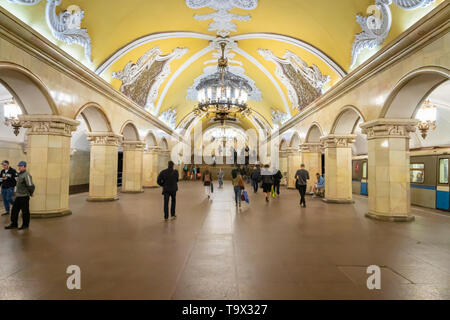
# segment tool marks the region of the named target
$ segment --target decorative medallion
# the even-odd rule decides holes
[[[356,34],[352,49],[352,60],[351,67],[354,66],[360,53],[363,49],[372,49],[382,44],[387,37],[390,31],[392,23],[392,14],[389,6],[394,2],[399,7],[406,10],[411,10],[428,6],[436,0],[375,0],[375,5],[368,8],[374,13],[367,17],[362,16],[358,14],[356,20],[362,29],[362,33]]]
[[[215,22],[210,23],[208,31],[217,31],[217,34],[224,37],[230,34],[230,32],[237,32],[237,25],[231,21],[233,20],[244,21],[248,21],[251,19],[251,15],[244,16],[236,14],[230,13],[230,10],[236,8],[248,10],[252,10],[256,8],[258,4],[258,0],[186,0],[186,5],[192,9],[198,9],[208,7],[217,10],[213,13],[202,15],[195,15],[194,18],[199,21],[212,20]]]
[[[281,58],[276,57],[273,52],[267,49],[259,49],[257,52],[267,60],[272,61],[276,64],[276,75],[288,90],[288,95],[293,107],[300,110],[307,106],[322,94],[323,86],[330,80],[330,76],[324,76],[316,65],[309,67],[306,62],[287,49],[285,55]]]
[[[131,61],[126,65],[122,71],[113,73],[111,76],[123,82],[119,90],[145,109],[152,108],[158,95],[159,89],[164,80],[169,76],[171,71],[170,64],[172,60],[180,58],[188,52],[188,48],[176,48],[169,55],[161,56],[162,51],[158,47],[154,47],[143,55],[135,64]]]

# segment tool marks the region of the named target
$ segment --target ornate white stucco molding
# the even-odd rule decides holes
[[[170,109],[163,112],[159,117],[160,120],[162,121],[171,128],[174,129],[175,129],[176,125],[176,122],[177,112],[175,108],[170,108]]]
[[[248,10],[252,10],[256,8],[258,4],[258,0],[186,0],[186,5],[192,9],[198,9],[208,7],[217,10],[211,14],[199,15],[195,14],[194,18],[201,21],[208,20],[213,20],[214,22],[210,23],[208,31],[217,31],[217,34],[221,36],[226,36],[230,34],[230,32],[237,32],[237,25],[231,21],[233,20],[244,21],[248,21],[251,19],[251,15],[244,16],[236,14],[230,13],[230,10],[236,8]]]
[[[75,5],[72,5],[58,15],[56,13],[56,7],[61,4],[61,0],[48,0],[46,7],[46,17],[47,23],[55,38],[68,44],[77,44],[85,48],[85,56],[91,63],[91,39],[86,29],[81,28],[81,23],[84,16],[84,11],[79,7]]]
[[[40,0],[8,0],[9,2],[16,3],[24,5],[34,5],[40,2]]]
[[[271,114],[272,122],[275,130],[282,126],[286,121],[290,119],[290,116],[286,113],[281,112],[277,110],[272,109]]]
[[[356,20],[362,29],[361,33],[355,35],[355,39],[353,43],[352,52],[352,61],[351,66],[352,68],[355,64],[359,55],[363,49],[372,49],[382,44],[387,37],[390,31],[392,23],[392,14],[389,6],[394,3],[401,8],[407,10],[411,10],[428,6],[436,0],[375,0],[375,5],[369,7],[367,12],[372,12],[373,14],[367,17],[362,16],[358,14]]]
[[[125,94],[143,107],[148,108],[153,108],[156,99],[158,95],[159,89],[164,80],[169,76],[171,71],[170,64],[172,60],[180,58],[188,52],[188,48],[176,48],[169,55],[161,56],[162,51],[157,46],[148,51],[140,58],[138,60],[136,64],[130,61],[124,68],[123,71],[115,72],[111,75],[122,82],[120,90]]]
[[[276,65],[276,75],[288,90],[288,96],[294,108],[300,109],[306,106],[322,94],[323,86],[330,80],[330,76],[324,76],[316,65],[309,67],[306,62],[295,54],[287,50],[283,58],[276,57],[271,50],[265,49],[259,49],[258,53],[267,60],[274,62]]]

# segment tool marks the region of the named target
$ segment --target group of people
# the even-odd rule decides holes
[[[5,213],[1,216],[6,216],[11,215],[11,221],[10,225],[6,226],[5,229],[19,229],[21,230],[29,228],[30,218],[29,203],[30,197],[32,197],[35,190],[35,187],[32,180],[32,176],[26,171],[27,163],[21,160],[18,164],[18,173],[14,168],[10,167],[9,161],[5,160],[1,163],[3,168],[0,173],[1,192],[5,210]],[[21,227],[18,226],[19,211],[22,211],[22,219],[23,221]]]
[[[186,164],[183,168],[183,179],[186,180],[195,180],[200,179],[201,176],[200,167],[196,166],[188,167]]]
[[[245,190],[245,176],[250,179],[254,192],[257,193],[260,183],[265,195],[265,201],[269,202],[271,193],[280,195],[280,186],[283,176],[280,170],[276,169],[271,169],[269,165],[265,165],[262,169],[258,166],[254,167],[251,173],[238,166],[232,170],[232,182],[236,207],[241,207],[242,191]],[[160,172],[157,179],[157,183],[163,187],[164,203],[164,218],[167,222],[169,218],[169,200],[172,199],[170,212],[172,220],[176,218],[175,210],[176,202],[176,193],[178,189],[178,182],[179,176],[178,171],[174,169],[174,163],[169,160],[168,168]],[[303,163],[300,168],[295,174],[296,186],[300,194],[300,206],[306,207],[306,197],[307,182],[310,178],[309,172],[306,169]],[[201,176],[207,197],[211,200],[211,195],[213,191],[213,178],[211,172],[206,168]],[[322,195],[325,187],[325,182],[323,176],[317,172],[317,182],[313,186],[313,193],[316,195]],[[219,189],[223,187],[223,183],[224,173],[221,167],[218,172]],[[183,170],[188,167],[185,166]]]

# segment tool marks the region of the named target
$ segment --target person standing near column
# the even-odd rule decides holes
[[[5,209],[5,213],[1,215],[4,216],[9,215],[10,211],[10,206],[12,206],[14,202],[13,199],[14,189],[16,185],[17,171],[9,166],[9,161],[5,160],[2,163],[3,169],[0,174],[1,193]]]
[[[304,207],[306,207],[305,195],[306,193],[307,182],[310,178],[309,176],[309,172],[305,169],[305,165],[301,163],[301,169],[297,171],[295,175],[296,183],[296,187],[299,191],[301,199],[300,200],[300,205]]]
[[[169,215],[169,200],[171,197],[171,219],[175,219],[176,217],[175,211],[176,207],[176,194],[178,190],[178,186],[177,184],[179,179],[179,175],[178,171],[174,169],[174,162],[170,161],[168,163],[168,168],[160,172],[158,176],[157,181],[158,185],[163,187],[162,193],[164,197],[164,217],[165,221],[168,221]]]
[[[280,185],[282,177],[283,177],[281,172],[280,170],[276,170],[276,172],[273,177],[274,183],[274,190],[279,197],[280,194]]]
[[[32,177],[26,170],[27,165],[25,161],[20,161],[18,165],[19,174],[18,175],[16,187],[16,198],[13,205],[11,215],[11,224],[4,229],[18,229],[18,222],[19,212],[22,211],[22,218],[23,222],[21,227],[19,228],[20,230],[29,228],[30,217],[29,204],[30,197],[32,197],[35,190],[35,187],[32,181]]]

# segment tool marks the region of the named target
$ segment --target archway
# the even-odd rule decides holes
[[[339,135],[348,135],[352,134],[356,135],[354,143],[352,145],[352,155],[355,156],[363,155],[367,155],[368,150],[368,146],[367,141],[365,135],[361,131],[360,124],[364,123],[365,120],[362,114],[356,107],[352,106],[345,106],[340,112],[336,118],[334,122],[330,131],[330,134]]]

